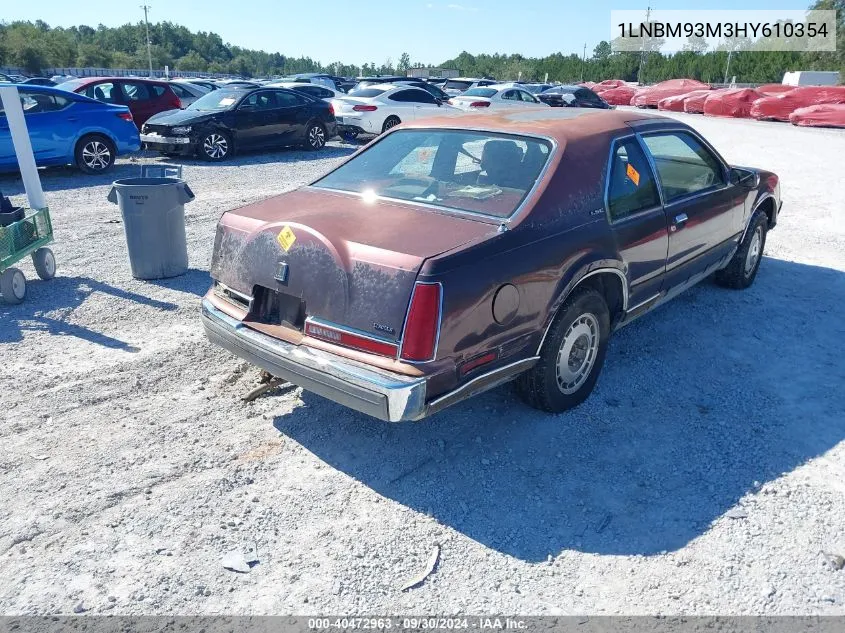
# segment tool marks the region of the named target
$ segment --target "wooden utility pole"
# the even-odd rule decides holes
[[[142,5],[141,8],[143,9],[145,17],[146,33],[149,67],[149,75],[152,79],[153,74],[153,70],[151,52],[151,43],[149,31],[148,11],[151,7],[147,5]]]

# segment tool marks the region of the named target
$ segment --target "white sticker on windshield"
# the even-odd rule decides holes
[[[232,105],[235,101],[237,99],[229,97],[231,98],[224,98],[220,100],[220,105],[223,106],[227,106]]]

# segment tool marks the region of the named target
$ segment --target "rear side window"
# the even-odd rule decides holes
[[[166,93],[166,87],[159,85],[155,84],[151,86],[153,94],[157,97],[160,97]],[[186,91],[185,97],[190,97],[194,95],[192,95]]]
[[[134,102],[147,100],[151,98],[151,95],[147,85],[142,83],[130,82],[125,82],[121,84],[124,100],[127,102]]]
[[[655,180],[646,157],[638,142],[634,138],[617,142],[611,157],[608,192],[607,196],[608,210],[612,222],[619,220],[646,209],[652,208],[661,204]]]
[[[71,100],[61,96],[37,92],[20,91],[19,94],[23,109],[25,114],[30,114],[59,111],[70,105]]]
[[[310,102],[307,99],[292,92],[282,91],[278,91],[275,93],[276,107],[293,107]]]
[[[411,90],[402,90],[389,96],[389,100],[401,102],[422,103],[434,103],[435,101],[433,96],[429,93],[423,90],[417,89]]]

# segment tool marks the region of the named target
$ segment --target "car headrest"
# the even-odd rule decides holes
[[[514,141],[506,140],[491,140],[486,143],[483,150],[481,160],[481,168],[486,171],[489,167],[503,169],[515,168],[521,162],[523,155],[523,151]]]

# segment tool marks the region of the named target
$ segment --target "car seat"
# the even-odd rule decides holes
[[[478,184],[493,184],[503,187],[520,187],[521,175],[521,166],[524,152],[514,141],[506,140],[490,140],[484,145],[480,165],[483,174],[479,175]]]

